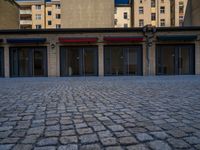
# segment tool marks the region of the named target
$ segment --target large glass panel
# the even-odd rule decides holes
[[[69,56],[65,57],[65,59],[66,57],[68,61],[67,64],[68,64],[67,69],[66,67],[69,76],[78,75],[80,75],[80,71],[79,67],[80,69],[80,64],[79,62],[81,58],[80,57],[80,52],[79,48],[73,47],[69,47],[71,48],[67,48],[67,53],[65,54]]]
[[[4,76],[3,75],[3,67],[4,69],[3,62],[3,58],[4,58],[3,54],[3,50],[4,49],[0,48],[0,77]]]
[[[97,65],[96,60],[97,62],[97,56],[96,49],[94,48],[84,48],[83,53],[84,57],[83,68],[84,75],[96,75],[96,74],[97,70],[96,72]]]
[[[114,75],[123,75],[124,71],[124,58],[123,49],[121,48],[113,47],[111,50],[111,72],[112,70],[111,74]]]
[[[43,76],[45,75],[45,71],[44,66],[45,68],[44,63],[45,58],[44,51],[42,50],[34,50],[34,59],[33,68],[33,72],[34,76]]]
[[[24,48],[22,48],[21,50],[20,48],[19,55],[19,76],[29,76],[29,64],[30,60],[29,53],[28,49]]]
[[[157,60],[158,58],[157,63],[158,63],[157,74],[160,74],[171,75],[175,74],[175,50],[173,46],[162,46],[158,49],[157,54]]]
[[[127,68],[127,74],[130,75],[137,75],[138,73],[138,66],[139,68],[138,59],[139,59],[137,55],[138,55],[137,52],[138,51],[134,49],[130,49],[126,52],[129,52],[127,54],[128,58],[127,56],[128,60],[126,61],[127,63],[126,62]]]

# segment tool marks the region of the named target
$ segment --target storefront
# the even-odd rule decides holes
[[[60,58],[61,76],[97,76],[98,74],[98,59],[97,50],[98,50],[97,46],[71,46],[69,47],[61,47],[60,54]]]
[[[195,74],[195,52],[194,45],[157,45],[156,56],[156,74],[159,75],[191,75]]]
[[[0,47],[0,77],[3,77],[4,75],[4,57],[3,48]]]
[[[11,47],[10,50],[10,73],[11,77],[38,77],[47,76],[47,52],[46,47]]]
[[[104,51],[104,74],[107,75],[117,75],[115,76],[122,75],[142,75],[142,46],[136,45],[122,46],[112,45],[113,46],[105,46]]]

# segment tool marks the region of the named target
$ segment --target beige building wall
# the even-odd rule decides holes
[[[7,1],[3,0],[0,0],[0,29],[18,29],[19,27],[19,9],[18,5],[14,3],[12,4]]]
[[[186,9],[186,14],[184,22],[185,27],[186,26],[200,26],[200,1],[198,0],[189,0],[188,2],[187,11]]]
[[[133,13],[134,17],[134,27],[140,27],[144,26],[148,24],[152,24],[150,25],[159,27],[161,26],[161,22],[163,22],[162,26],[169,26],[171,25],[170,10],[171,6],[170,5],[170,0],[163,0],[165,1],[159,0],[155,0],[155,6],[152,6],[151,4],[151,0],[135,0],[133,4],[134,5],[134,9]],[[164,7],[164,13],[161,13],[161,7]],[[141,8],[143,8],[143,13],[139,13]],[[152,14],[155,14],[155,19],[152,19]],[[142,21],[143,19],[143,24],[141,23]]]
[[[129,6],[121,6],[117,7],[116,5],[115,9],[115,13],[114,17],[115,21],[113,22],[115,22],[115,26],[116,28],[119,27],[131,27],[131,7]],[[127,18],[125,18],[124,13],[127,13]]]
[[[61,26],[64,28],[107,28],[114,27],[114,0],[61,0],[61,16],[62,14]]]

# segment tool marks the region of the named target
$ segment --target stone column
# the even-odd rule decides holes
[[[99,43],[98,46],[98,75],[100,76],[104,76],[104,44],[103,43]]]
[[[142,63],[143,67],[143,75],[146,76],[147,76],[147,70],[148,72],[147,67],[147,61],[146,56],[147,58],[146,53],[146,46],[145,41],[142,45],[142,53],[143,65]]]
[[[155,42],[152,42],[152,44],[150,48],[150,74],[151,76],[155,76],[156,74],[156,47]]]
[[[10,67],[9,54],[9,47],[10,46],[6,45],[4,47],[4,76],[6,77],[10,77]]]
[[[196,41],[195,44],[195,73],[196,75],[200,75],[200,41]]]
[[[47,52],[48,60],[47,58],[48,64],[48,77],[53,77],[57,76],[57,51],[55,43],[49,43],[51,44],[48,44],[47,48]],[[55,48],[54,46],[54,49],[52,44],[54,44]]]

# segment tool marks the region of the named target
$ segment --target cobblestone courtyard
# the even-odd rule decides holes
[[[132,150],[141,150],[152,149],[158,150],[181,149],[200,149],[200,76],[164,76],[162,77],[108,77],[102,78],[98,77],[62,78],[22,78],[0,79],[0,150],[14,149],[17,150],[78,150],[97,150],[101,149],[112,150],[119,150],[123,149]]]

